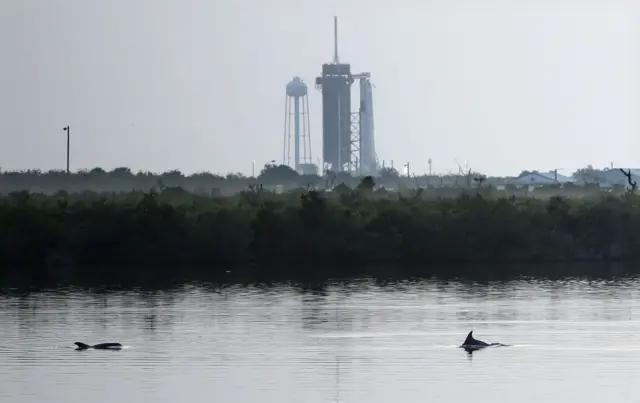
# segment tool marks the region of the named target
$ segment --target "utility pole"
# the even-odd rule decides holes
[[[70,172],[70,126],[67,126],[62,129],[67,132],[67,142],[66,161],[66,171],[68,175]]]
[[[563,170],[565,168],[556,168],[550,171],[554,174],[554,182],[558,182],[558,172],[559,170]]]

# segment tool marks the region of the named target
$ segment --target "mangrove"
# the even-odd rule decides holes
[[[81,271],[83,267],[102,267],[104,275],[115,273],[113,267],[126,273],[136,268],[172,267],[179,271],[192,266],[209,273],[226,273],[236,268],[252,266],[256,271],[293,266],[298,270],[313,270],[309,263],[330,267],[344,274],[354,274],[365,265],[382,264],[415,265],[426,276],[432,268],[450,264],[491,264],[539,262],[640,261],[640,197],[630,193],[619,196],[607,195],[578,199],[551,197],[547,199],[498,197],[476,191],[453,197],[426,198],[419,189],[411,194],[375,192],[373,178],[367,177],[354,189],[346,187],[329,192],[304,189],[279,194],[254,186],[232,197],[200,195],[172,187],[127,193],[59,192],[53,195],[23,191],[0,196],[0,269],[5,277],[25,270],[33,273]]]

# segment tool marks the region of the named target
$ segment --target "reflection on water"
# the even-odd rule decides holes
[[[379,285],[366,280],[311,289],[282,285],[265,287],[188,285],[168,291],[96,291],[68,288],[27,294],[5,293],[0,298],[0,402],[144,402],[148,401],[187,402],[389,402],[460,401],[489,402],[564,402],[572,400],[620,402],[640,400],[638,386],[634,386],[640,364],[640,280],[630,279],[615,281],[515,281],[503,283],[409,282]],[[457,347],[472,328],[477,339],[513,345],[468,354]],[[77,341],[88,343],[121,342],[126,348],[120,351],[75,351],[72,344]]]

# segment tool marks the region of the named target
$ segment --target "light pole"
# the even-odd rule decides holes
[[[62,129],[67,132],[67,143],[66,162],[66,171],[69,175],[70,171],[70,126],[67,126]]]
[[[554,175],[554,182],[558,182],[558,172],[559,170],[563,170],[565,168],[556,168],[552,170],[551,169],[551,173],[555,174]]]

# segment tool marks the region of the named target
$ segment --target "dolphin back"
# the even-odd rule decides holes
[[[473,335],[473,331],[470,331],[468,335],[463,343],[463,346],[489,346],[489,344],[479,340],[474,339]]]
[[[119,343],[101,343],[93,346],[94,349],[118,349],[122,348],[122,345]]]
[[[102,343],[91,346],[81,342],[75,342],[74,344],[76,345],[78,350],[95,349],[121,349],[122,345],[119,343]]]

